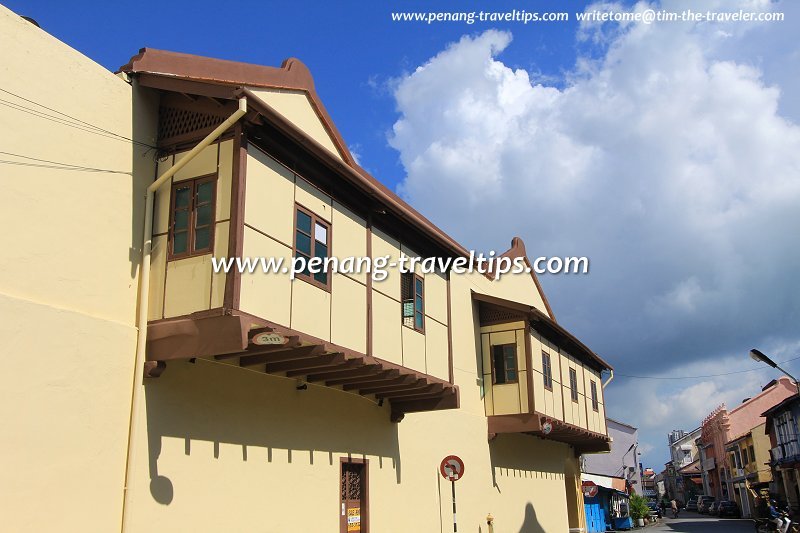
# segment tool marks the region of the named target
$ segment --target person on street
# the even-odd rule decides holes
[[[778,533],[786,533],[788,529],[792,522],[778,510],[775,500],[770,500],[769,505],[769,512],[772,522],[776,524]]]
[[[677,518],[678,517],[678,513],[679,511],[677,502],[674,498],[671,502],[671,508],[673,516],[673,518]]]

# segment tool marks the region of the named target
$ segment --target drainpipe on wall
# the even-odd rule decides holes
[[[612,380],[614,376],[614,372],[612,368],[610,371],[609,369],[610,374],[607,380],[602,384],[602,388],[605,389],[607,386]]]
[[[128,528],[130,495],[129,486],[133,468],[133,445],[135,441],[139,413],[140,393],[143,383],[146,352],[147,326],[149,303],[149,280],[151,267],[150,260],[152,248],[152,230],[155,192],[204,149],[211,144],[243,116],[247,111],[247,100],[245,96],[238,99],[238,109],[201,141],[179,161],[148,186],[146,195],[142,258],[139,285],[139,303],[137,321],[137,342],[134,365],[134,370],[125,473],[125,480],[122,512],[121,531],[125,532]]]

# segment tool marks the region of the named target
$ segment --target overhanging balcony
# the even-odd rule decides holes
[[[796,439],[792,439],[778,445],[770,450],[771,459],[773,464],[782,465],[796,463],[800,462],[800,447]]]
[[[523,413],[511,415],[495,415],[487,417],[488,423],[488,431],[490,440],[503,433],[522,433],[571,445],[575,450],[575,454],[607,452],[611,451],[611,440],[605,435],[587,430],[583,428],[535,413]]]
[[[234,311],[226,313],[199,313],[185,317],[151,322],[148,326],[147,359],[145,371],[147,377],[158,377],[170,361],[204,358],[263,372],[297,379],[303,382],[320,384],[375,398],[379,403],[390,401],[392,422],[400,422],[405,413],[457,408],[459,404],[458,388],[449,382],[375,357],[369,356],[252,316]]]

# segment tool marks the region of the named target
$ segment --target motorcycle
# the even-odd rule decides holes
[[[778,528],[773,519],[763,518],[753,518],[756,533],[768,533],[778,531]],[[787,533],[800,533],[800,525],[796,522],[792,521],[787,529]],[[788,519],[788,513],[784,511],[780,513],[785,520]]]

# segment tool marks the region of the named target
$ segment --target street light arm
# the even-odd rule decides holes
[[[773,368],[777,369],[787,376],[796,384],[797,390],[798,395],[800,395],[800,382],[793,376],[781,367],[770,358],[762,352],[755,348],[750,350],[749,354],[752,359],[759,362],[763,362]]]

